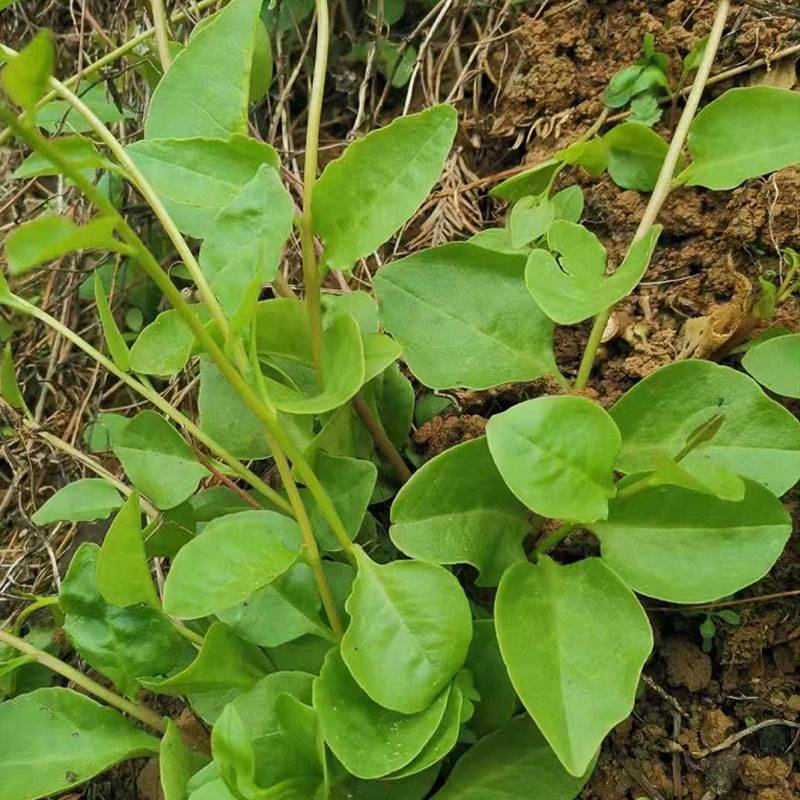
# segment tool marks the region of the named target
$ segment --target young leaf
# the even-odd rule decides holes
[[[176,224],[182,232],[197,238],[204,238],[212,231],[216,216],[255,175],[263,163],[277,170],[279,166],[278,156],[270,145],[237,134],[228,139],[202,138],[174,139],[150,139],[137,142],[127,147],[127,152],[161,199]]]
[[[648,94],[642,94],[634,99],[631,103],[629,121],[643,124],[648,127],[652,127],[662,116],[663,112],[655,96]]]
[[[747,479],[745,496],[740,502],[732,502],[673,486],[657,486],[611,502],[608,520],[590,525],[601,542],[603,561],[633,589],[642,594],[675,603],[694,603],[709,602],[734,593],[764,576],[778,559],[791,532],[791,519],[781,504],[766,488]]]
[[[603,136],[608,146],[608,172],[613,181],[622,188],[647,192],[653,190],[669,146],[662,137],[650,128],[639,122],[626,122],[617,126]]]
[[[329,651],[319,677],[314,681],[313,701],[327,745],[350,773],[364,779],[380,778],[406,766],[418,755],[434,735],[443,718],[451,688],[447,688],[440,692],[427,707],[414,714],[405,714],[389,710],[377,704],[361,689],[349,672],[339,653],[336,649]]]
[[[300,547],[299,529],[294,521],[275,512],[250,510],[222,517],[208,524],[199,535],[180,550],[173,562],[164,587],[164,609],[171,615],[184,619],[193,619],[213,614],[231,607],[284,573],[298,559]]]
[[[388,709],[411,715],[424,710],[450,681],[455,673],[464,663],[472,634],[469,604],[456,578],[441,566],[415,561],[399,561],[384,565],[376,564],[357,546],[358,573],[346,606],[351,622],[341,642],[342,657],[356,681],[373,700]]]
[[[237,688],[242,690],[249,689],[273,670],[271,663],[259,648],[241,639],[226,625],[216,622],[207,631],[201,648],[193,662],[178,673],[163,679],[151,679],[143,678],[140,682],[144,687],[157,694],[175,696]]]
[[[97,585],[106,602],[122,607],[140,604],[148,605],[156,609],[161,608],[148,564],[142,537],[139,495],[134,491],[117,514],[105,536],[97,561]]]
[[[110,514],[121,507],[123,502],[117,489],[105,480],[98,478],[88,478],[75,481],[61,488],[42,505],[32,517],[32,521],[39,526],[61,521],[90,521],[107,519]]]
[[[653,645],[652,633],[646,614],[633,594],[600,559],[590,558],[563,567],[544,555],[536,565],[520,563],[510,568],[502,579],[496,601],[496,624],[500,648],[512,682],[520,698],[562,764],[571,775],[583,776],[590,766],[605,735],[630,714],[634,701],[640,673]]]
[[[481,586],[496,586],[505,570],[512,564],[526,558],[521,542],[529,530],[528,511],[510,492],[493,462],[485,438],[481,437],[450,448],[424,465],[399,492],[392,506],[390,535],[396,547],[410,557],[442,564],[469,563],[480,571],[475,584]]]
[[[56,259],[72,251],[88,249],[101,249],[127,253],[127,247],[112,235],[117,221],[112,218],[99,217],[82,226],[76,225],[72,220],[65,217],[43,217],[22,224],[15,228],[6,240],[6,252],[10,274],[18,276],[24,274],[37,265]]]
[[[382,268],[374,278],[374,288],[380,299],[385,327],[401,344],[409,367],[424,385],[438,389],[460,387],[483,389],[505,383],[530,381],[547,374],[558,374],[552,351],[553,325],[523,288],[524,257],[494,252],[466,243],[455,243],[420,252]]]
[[[93,142],[87,137],[75,135],[61,137],[50,140],[49,144],[75,169],[92,171],[100,169],[116,169],[115,165],[103,156],[96,148]],[[60,169],[53,164],[48,158],[34,150],[13,173],[13,178],[22,179],[60,174]]]
[[[556,193],[551,199],[551,201],[554,207],[555,219],[575,223],[579,222],[583,212],[584,206],[584,198],[583,191],[580,186],[575,185],[566,188]]]
[[[557,220],[549,227],[548,244],[553,253],[541,248],[532,251],[528,258],[525,271],[526,286],[537,303],[548,316],[559,324],[570,325],[584,320],[611,306],[630,293],[645,273],[662,228],[655,224],[645,237],[632,245],[626,257],[611,276],[605,275],[606,251],[597,238],[583,226],[564,220]]]
[[[208,763],[208,758],[188,745],[184,740],[180,730],[170,718],[166,720],[166,731],[160,743],[159,760],[160,783],[164,800],[187,800],[188,794],[187,785],[191,777]]]
[[[111,309],[99,273],[94,271],[94,292],[98,315],[100,319],[106,344],[114,362],[118,368],[126,372],[129,368],[130,353],[127,345],[118,328]]]
[[[104,452],[112,449],[113,444],[121,432],[130,421],[129,417],[111,412],[100,412],[85,428],[83,434],[83,440],[91,453]]]
[[[559,159],[568,164],[583,167],[591,176],[599,176],[605,171],[608,165],[609,151],[609,145],[603,137],[595,137],[586,141],[576,142],[556,154]]]
[[[555,219],[555,208],[552,202],[544,195],[538,196],[526,196],[517,201],[513,207],[509,216],[508,225],[510,232],[512,249],[519,249],[544,236],[547,232]]]
[[[742,359],[742,365],[752,377],[772,392],[789,397],[800,398],[800,334],[791,334],[770,339],[749,350]]]
[[[622,435],[622,448],[615,468],[626,473],[648,471],[657,467],[660,459],[673,457],[683,449],[690,434],[702,423],[722,413],[721,427],[712,438],[693,449],[681,463],[685,468],[701,467],[708,458],[723,464],[735,473],[759,482],[779,497],[800,479],[800,424],[789,411],[766,396],[752,379],[733,369],[700,360],[688,360],[674,363],[658,370],[634,386],[609,410]]]
[[[136,415],[120,433],[113,445],[114,452],[134,486],[160,509],[170,509],[187,499],[196,489],[201,479],[208,474],[207,469],[197,462],[191,449],[175,428],[154,411],[143,411]]]
[[[349,269],[360,258],[370,255],[405,223],[419,207],[439,178],[457,130],[457,113],[452,106],[438,105],[416,114],[399,117],[384,128],[376,130],[349,145],[342,156],[327,165],[315,187],[312,206],[315,229],[325,244],[324,259],[331,269]]]
[[[522,716],[512,721],[502,729],[483,738],[466,752],[457,763],[443,788],[434,795],[434,800],[519,800],[530,796],[531,788],[535,786],[536,796],[542,800],[573,800],[590,777],[594,763],[578,778],[565,770],[539,731],[529,718]]]
[[[511,202],[516,201],[527,195],[540,195],[548,189],[561,160],[552,158],[540,163],[530,169],[509,178],[496,185],[490,192],[491,196]]]
[[[133,371],[149,375],[170,376],[180,372],[186,365],[191,355],[195,340],[194,334],[178,312],[173,308],[159,314],[154,321],[147,325],[141,332],[134,343],[130,353],[130,366]],[[200,304],[192,304],[191,309],[205,324],[211,316],[205,306]]]
[[[256,35],[263,32],[259,27],[260,0],[234,0],[194,34],[187,45],[177,56],[153,94],[145,121],[145,137],[149,139],[205,137],[226,138],[233,134],[247,134],[247,114],[251,72]]]
[[[40,30],[32,40],[0,71],[0,83],[10,99],[25,110],[30,111],[47,90],[49,80],[52,76],[54,64],[54,49],[52,33],[47,30]]]
[[[743,499],[745,494],[745,485],[743,480],[725,465],[705,457],[703,461],[693,461],[687,466],[669,459],[660,460],[658,467],[647,479],[653,485],[672,485],[715,496],[723,500],[737,502]]]
[[[614,496],[613,475],[614,464],[620,445],[620,435],[614,422],[600,406],[583,397],[548,396],[523,402],[491,418],[487,426],[487,440],[492,457],[508,487],[523,503],[542,516],[583,522],[604,519],[608,512],[608,499]]]
[[[107,677],[125,694],[132,694],[139,688],[138,677],[167,674],[184,665],[193,649],[177,632],[171,622],[160,611],[144,606],[132,606],[123,608],[109,604],[103,599],[97,584],[97,565],[99,549],[95,544],[84,543],[76,551],[59,591],[59,603],[65,614],[64,630],[69,641],[82,658],[92,667]]]
[[[8,341],[3,349],[2,357],[0,359],[0,395],[11,407],[30,415],[16,376],[11,347],[11,343]]]
[[[123,761],[158,753],[159,741],[136,727],[118,712],[70,689],[55,687],[40,689],[0,704],[0,741],[4,742],[0,756],[0,784],[4,800],[32,800],[58,794],[74,788]]]
[[[800,131],[797,122],[800,117],[800,93],[791,90],[765,86],[731,88],[702,109],[691,124],[687,140],[692,162],[677,178],[678,182],[717,190],[732,189],[748,179],[772,172],[800,162]]]
[[[698,68],[706,49],[708,41],[707,35],[695,41],[687,56],[683,60],[681,77],[683,81],[690,73]]]

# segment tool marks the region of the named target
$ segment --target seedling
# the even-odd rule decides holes
[[[309,101],[302,214],[296,214],[274,149],[247,133],[262,0],[231,0],[175,55],[153,92],[142,139],[123,148],[104,123],[112,122],[52,76],[52,42],[44,33],[18,54],[5,47],[0,117],[32,152],[21,167],[25,175],[61,174],[87,196],[96,215],[82,224],[50,214],[18,226],[6,240],[10,275],[17,276],[77,248],[112,252],[149,280],[171,307],[152,318],[125,288],[125,304],[144,315],[118,330],[103,269],[92,282],[107,355],[0,280],[0,303],[53,328],[154,407],[130,418],[104,413],[85,434],[88,451],[114,453],[126,480],[111,475],[91,454],[77,454],[95,474],[42,501],[34,523],[113,519],[102,545],[80,545],[54,598],[34,602],[19,618],[52,615],[51,626],[1,631],[0,797],[27,800],[65,792],[125,759],[158,754],[166,800],[376,798],[459,800],[495,797],[571,800],[589,778],[604,736],[629,713],[654,640],[639,596],[680,604],[708,603],[744,588],[768,573],[790,536],[790,520],[778,498],[800,479],[800,423],[745,372],[698,359],[669,364],[636,385],[607,411],[583,395],[610,310],[641,281],[659,238],[658,211],[675,184],[725,189],[798,161],[800,94],[768,87],[729,90],[695,114],[724,28],[729,3],[721,2],[675,134],[669,144],[642,123],[627,122],[600,136],[600,127],[547,162],[495,188],[495,195],[513,202],[507,227],[388,262],[375,276],[374,293],[332,294],[321,288],[328,270],[348,271],[387,242],[416,212],[437,181],[456,135],[457,111],[443,104],[403,117],[355,141],[317,177],[318,136],[326,66],[327,6],[317,0],[318,54]],[[444,389],[483,389],[547,376],[563,391],[523,402],[491,417],[485,436],[454,446],[411,473],[403,456],[413,418],[427,419]],[[555,190],[556,177],[574,165],[609,174],[624,187],[653,192],[625,259],[611,271],[603,244],[582,222],[581,190]],[[98,172],[119,176],[151,207],[199,300],[190,304],[96,178]],[[744,356],[744,368],[771,391],[797,395],[783,371],[797,359],[797,334],[759,343]],[[175,724],[139,701],[144,691],[181,698],[211,730],[209,751],[192,747]],[[305,296],[258,300],[262,287],[276,279],[284,246],[294,226],[303,244]],[[554,328],[595,318],[578,378],[562,376],[551,346]],[[185,370],[198,377],[197,419],[189,418],[160,395],[157,382]],[[77,133],[44,137],[50,90],[86,125]],[[601,555],[562,565],[556,548],[578,528],[597,536]],[[33,426],[7,350],[2,363],[2,393],[26,426]],[[661,58],[649,43],[630,97],[652,97]],[[52,625],[62,627],[70,648],[113,689],[76,670],[53,652]],[[271,458],[282,481],[278,491],[243,462]],[[388,539],[368,509],[392,501]],[[153,557],[170,561],[162,593],[150,576]],[[419,407],[399,359],[426,389]],[[54,671],[85,691],[47,685]]]

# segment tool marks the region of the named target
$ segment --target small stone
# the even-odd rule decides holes
[[[714,747],[724,741],[732,732],[735,726],[735,722],[719,709],[711,709],[703,712],[700,725],[700,736],[703,743],[706,747]]]

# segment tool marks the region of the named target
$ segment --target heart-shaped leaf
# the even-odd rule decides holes
[[[660,135],[641,122],[625,122],[615,127],[603,137],[608,147],[608,172],[613,181],[622,188],[646,192],[653,191],[668,149],[668,144]]]

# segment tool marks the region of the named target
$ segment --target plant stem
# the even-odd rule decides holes
[[[14,635],[19,636],[23,624],[32,614],[41,609],[59,604],[59,598],[56,596],[47,596],[45,597],[39,597],[21,610],[14,621],[13,630]]]
[[[159,54],[159,58],[164,74],[169,69],[171,62],[171,58],[169,48],[169,43],[168,28],[164,4],[163,0],[151,0],[151,9],[152,9],[155,34]]]
[[[570,534],[580,527],[580,523],[569,522],[565,522],[557,529],[540,540],[537,544],[534,551],[534,557],[537,561],[539,557],[548,553],[553,549]]]
[[[110,705],[137,719],[151,728],[161,733],[165,733],[165,725],[161,717],[154,711],[148,707],[131,701],[106,688],[96,681],[66,663],[20,638],[0,628],[0,642],[4,642],[17,650],[30,656],[37,662],[89,692]]]
[[[412,477],[412,473],[399,452],[388,436],[380,419],[374,415],[361,395],[356,395],[352,401],[353,406],[369,431],[377,447],[392,468],[399,483],[404,484]]]
[[[327,0],[316,0],[317,30],[315,61],[308,107],[308,116],[304,165],[303,202],[300,232],[306,305],[310,328],[313,360],[318,379],[320,379],[322,340],[321,311],[321,278],[315,250],[312,211],[312,200],[318,165],[319,135],[327,65],[330,28]]]
[[[672,180],[689,128],[697,110],[701,97],[720,43],[725,24],[730,8],[730,0],[720,0],[716,12],[706,48],[699,66],[684,108],[671,141],[655,186],[636,232],[631,242],[631,246],[646,236],[652,227],[664,203],[672,188]],[[595,317],[589,338],[580,365],[574,388],[579,391],[586,387],[604,331],[614,307],[612,306]]]

